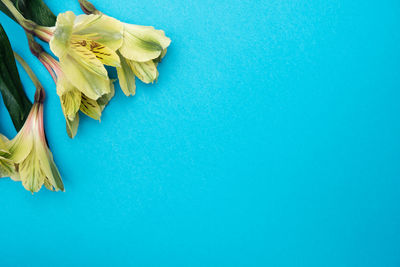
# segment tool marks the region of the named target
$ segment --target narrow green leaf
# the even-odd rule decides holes
[[[32,104],[29,100],[24,91],[17,68],[13,52],[8,38],[3,28],[0,23],[0,91],[2,95],[4,103],[10,115],[17,132],[21,129],[30,111]]]
[[[11,0],[24,17],[33,21],[40,25],[45,26],[54,26],[56,21],[56,17],[42,0]],[[16,21],[14,17],[9,11],[5,5],[0,1],[0,10],[4,12],[9,17]]]

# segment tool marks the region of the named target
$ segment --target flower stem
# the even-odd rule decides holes
[[[43,41],[48,42],[46,43],[50,42],[51,39],[53,35],[54,29],[54,27],[48,27],[36,25],[33,30],[32,33],[36,35],[37,37]]]
[[[17,9],[14,5],[10,0],[1,0],[1,2],[5,5],[15,18],[17,21],[27,32],[35,34],[37,37],[46,42],[49,42],[53,34],[54,28],[55,27],[47,27],[38,25],[34,22],[31,20],[26,19]]]
[[[22,27],[22,25],[26,19],[23,16],[17,9],[14,5],[10,0],[1,0],[3,3],[9,10],[18,22]]]
[[[27,73],[34,84],[36,88],[36,90],[34,100],[36,102],[42,103],[45,97],[45,92],[42,85],[32,70],[26,62],[19,54],[14,51],[14,55],[17,60],[22,66]]]
[[[41,45],[37,43],[34,39],[33,35],[27,31],[25,32],[27,37],[30,50],[34,56],[35,55],[37,57],[44,51]]]
[[[35,55],[48,71],[52,77],[55,83],[57,82],[57,76],[61,75],[61,68],[57,60],[55,59],[50,55],[46,52],[44,50],[40,44],[36,42],[32,34],[26,32],[27,37],[29,45],[29,47],[33,55]]]
[[[43,59],[41,55],[39,58],[39,60],[44,66],[50,74],[53,79],[54,82],[57,83],[57,77],[51,66],[46,62],[47,61]]]

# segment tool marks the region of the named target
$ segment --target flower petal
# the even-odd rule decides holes
[[[157,30],[150,26],[142,26],[124,23],[124,27],[123,38],[123,42],[120,50],[123,56],[131,60],[141,62],[145,62],[157,58],[161,55],[162,51],[168,47],[171,41],[167,36],[166,38],[164,31],[160,30]]]
[[[63,181],[62,183],[61,177],[57,168],[55,165],[51,151],[48,149],[47,144],[43,143],[41,139],[37,138],[35,146],[36,150],[36,155],[39,161],[41,172],[45,177],[43,181],[46,187],[50,190],[56,190],[56,191],[60,190],[64,191]]]
[[[114,51],[107,47],[97,42],[88,40],[90,41],[85,42],[86,46],[85,47],[89,50],[95,55],[97,59],[101,61],[103,64],[111,66],[116,66],[114,67],[120,66],[120,60],[118,56]]]
[[[81,92],[76,89],[74,89],[64,93],[60,98],[60,100],[63,112],[66,118],[70,119],[68,120],[73,120],[79,110],[79,109],[81,102]]]
[[[104,66],[101,61],[97,58],[95,54],[86,47],[87,42],[85,40],[81,40],[78,38],[73,37],[71,43],[71,48],[68,52],[68,54],[72,57],[84,67],[88,70],[102,76],[107,77],[107,72]]]
[[[89,39],[93,40],[106,46],[114,51],[121,47],[123,39],[122,40],[123,28],[123,24],[119,21],[111,17],[104,15],[95,15],[78,15],[75,21],[75,25],[73,30],[74,34],[85,36]]]
[[[143,62],[129,61],[129,63],[133,71],[138,78],[145,83],[152,83],[156,80],[158,76],[158,72],[155,64],[152,59],[151,61]]]
[[[7,143],[8,149],[11,155],[10,159],[14,161],[15,163],[19,163],[21,162],[28,156],[32,149],[33,143],[33,138],[30,130],[25,127],[26,124],[29,119],[29,116],[24,126],[17,135],[14,139]]]
[[[134,72],[130,66],[129,62],[122,56],[121,56],[119,52],[117,52],[120,57],[120,61],[121,65],[120,67],[117,67],[117,72],[120,86],[126,96],[133,95],[135,95],[135,89],[136,89]]]
[[[9,152],[4,149],[0,149],[0,178],[5,177],[11,177],[14,175],[15,171],[15,169],[13,161],[10,159],[11,155]]]
[[[56,25],[53,36],[49,43],[51,51],[57,56],[60,57],[64,56],[67,51],[70,44],[70,40],[73,28],[74,22],[76,17],[73,12],[69,11],[64,13],[60,13],[57,17]]]
[[[19,171],[22,183],[25,188],[33,193],[39,191],[44,182],[45,177],[40,167],[40,161],[35,152],[34,146],[32,150],[28,155],[19,165]]]
[[[83,66],[73,57],[66,55],[62,58],[60,58],[60,65],[69,82],[88,97],[95,100],[105,94],[110,93],[110,85],[108,77],[105,77],[88,70]]]
[[[101,109],[103,111],[105,107],[114,96],[115,95],[115,91],[114,84],[113,84],[115,80],[110,80],[110,86],[111,92],[107,94],[104,95],[98,99],[97,98],[97,102]]]
[[[75,117],[71,120],[70,119],[66,117],[66,129],[67,133],[70,138],[74,138],[77,132],[79,124],[79,113],[76,113]]]
[[[158,62],[159,64],[165,56],[167,52],[167,49],[164,49],[161,53],[159,57],[153,60],[157,67]]]
[[[96,101],[89,98],[84,95],[82,95],[81,103],[80,108],[81,111],[88,116],[96,120],[100,120],[102,110],[98,103]]]

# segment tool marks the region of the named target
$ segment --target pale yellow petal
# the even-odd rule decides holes
[[[75,88],[69,81],[65,76],[66,75],[59,75],[57,76],[56,89],[57,95],[61,97],[65,93],[75,89]]]
[[[111,92],[107,94],[103,95],[103,96],[96,100],[101,109],[101,111],[103,111],[105,107],[114,96],[115,94],[114,81],[116,80],[110,80],[110,86]]]
[[[79,124],[79,113],[76,113],[76,114],[73,120],[66,118],[66,127],[67,133],[70,138],[74,138],[77,132]]]
[[[78,15],[75,21],[75,25],[73,30],[74,34],[85,36],[89,39],[93,40],[106,46],[110,49],[114,51],[120,48],[122,44],[123,24],[119,21],[111,17],[104,15],[90,15]]]
[[[110,93],[110,83],[108,78],[88,70],[79,63],[77,61],[75,58],[67,55],[60,59],[60,64],[63,71],[70,82],[80,91],[90,98],[95,100],[105,94]]]
[[[16,165],[12,159],[11,161],[11,153],[9,153],[8,148],[7,148],[10,142],[6,137],[0,134],[0,177],[9,177],[13,180],[15,181],[19,181],[20,180],[19,175],[16,169]]]
[[[74,89],[64,93],[60,98],[60,100],[62,108],[64,114],[69,120],[73,120],[75,118],[76,114],[79,110],[80,105],[81,101],[81,92],[76,89]]]
[[[158,63],[162,61],[162,60],[165,56],[167,52],[167,49],[164,49],[161,53],[159,57],[153,60],[156,65],[156,67]]]
[[[8,143],[8,150],[11,154],[11,158],[15,163],[19,163],[25,159],[31,151],[33,142],[32,135],[27,129],[22,128],[15,138]]]
[[[74,22],[76,17],[72,11],[68,11],[64,13],[60,13],[57,17],[56,25],[53,36],[49,43],[51,51],[57,56],[60,57],[64,56],[67,51],[70,44],[70,40],[73,28]]]
[[[15,171],[15,167],[14,163],[10,158],[11,155],[6,151],[4,150],[0,150],[0,178],[3,177],[11,177],[14,175]]]
[[[96,101],[91,99],[84,95],[82,95],[81,103],[80,108],[81,111],[88,116],[96,120],[100,120],[102,110],[100,106]]]
[[[124,27],[123,38],[123,42],[120,50],[122,55],[128,59],[140,62],[144,62],[158,58],[161,54],[170,44],[171,40],[167,37],[165,35],[164,31],[155,29],[149,26],[142,26],[124,23]]]
[[[156,79],[158,75],[158,72],[155,64],[151,59],[150,61],[144,62],[129,61],[129,63],[133,71],[138,78],[145,83],[153,83]]]
[[[64,191],[63,181],[62,183],[61,177],[57,168],[54,162],[52,154],[50,150],[48,149],[47,144],[43,143],[41,139],[37,138],[35,145],[36,151],[36,156],[39,160],[41,172],[45,177],[44,177],[43,181],[49,190],[54,190],[58,191],[60,190]]]
[[[19,165],[19,170],[20,176],[22,183],[25,188],[33,193],[39,191],[44,182],[45,177],[40,167],[40,162],[35,152],[35,148],[34,146],[32,150],[28,155]]]
[[[87,48],[86,47],[87,42],[73,37],[71,43],[71,48],[68,52],[68,54],[76,60],[80,65],[84,67],[88,70],[102,76],[107,77],[107,72],[104,66],[101,61],[97,58],[95,54]]]
[[[118,56],[114,51],[102,44],[95,41],[90,40],[86,41],[87,40],[80,40],[79,44],[85,47],[94,54],[99,61],[103,64],[111,66],[116,66],[114,67],[120,66],[120,60]]]
[[[133,95],[135,95],[135,89],[136,89],[134,72],[130,66],[129,62],[122,56],[121,56],[118,51],[118,55],[120,56],[121,67],[117,67],[117,72],[120,86],[126,96]]]

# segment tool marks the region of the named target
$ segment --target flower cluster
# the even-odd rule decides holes
[[[99,11],[89,2],[85,0],[79,0],[83,11],[88,14],[76,15],[70,11],[58,14],[55,25],[51,27],[40,26],[33,22],[24,18],[13,5],[10,0],[1,0],[9,9],[17,19],[20,24],[27,32],[29,37],[33,35],[48,43],[53,54],[57,57],[58,61],[41,49],[37,50],[31,48],[37,46],[32,36],[29,41],[31,49],[49,71],[56,83],[66,123],[68,135],[72,138],[76,135],[79,123],[79,111],[98,121],[105,106],[114,95],[113,80],[109,78],[106,66],[116,67],[120,87],[126,96],[134,95],[136,90],[135,77],[148,84],[157,80],[159,74],[157,68],[158,63],[163,59],[171,42],[162,30],[158,30],[150,26],[144,26],[125,23],[104,14]]]
[[[78,0],[85,14],[77,15],[70,11],[59,14],[50,26],[42,26],[35,22],[24,17],[11,0],[0,0],[16,20],[26,31],[30,49],[50,73],[56,85],[56,89],[65,119],[68,136],[72,138],[77,134],[80,112],[96,120],[100,120],[102,112],[114,95],[114,79],[110,79],[106,66],[116,68],[120,87],[126,96],[134,95],[136,90],[135,77],[147,84],[155,82],[159,75],[157,67],[166,54],[171,41],[162,30],[158,30],[150,26],[144,26],[125,23],[104,14],[99,11],[89,2],[85,0]],[[0,134],[0,177],[9,177],[17,181],[21,181],[24,187],[31,192],[37,192],[43,185],[50,190],[64,191],[63,183],[48,146],[44,130],[43,119],[43,101],[45,93],[43,88],[29,67],[19,56],[15,54],[34,82],[37,89],[35,96],[35,100],[23,126],[11,141]],[[47,42],[54,56],[48,53],[35,41],[35,37]]]
[[[28,36],[31,51],[34,53],[50,73],[56,85],[57,94],[58,94],[66,122],[66,127],[68,135],[72,138],[76,135],[79,122],[79,111],[88,116],[96,120],[100,120],[101,114],[106,105],[114,95],[114,86],[112,80],[107,80],[108,84],[109,92],[94,100],[73,84],[63,70],[59,62],[49,54],[43,50],[43,49],[38,43],[34,41],[32,37]]]
[[[55,74],[55,79],[63,110],[67,123],[67,131],[70,137],[74,137],[77,131],[78,119],[77,111],[81,110],[85,114],[95,119],[99,119],[106,103],[111,99],[114,94],[113,84],[108,75],[105,65],[116,67],[120,86],[123,91],[127,96],[135,94],[135,76],[145,83],[153,83],[158,77],[157,65],[165,55],[171,41],[161,30],[157,30],[152,27],[135,25],[124,23],[103,14],[77,15],[69,11],[58,15],[55,27],[47,30],[51,36],[49,40],[50,50],[58,57],[59,62],[43,51],[39,56],[40,61]]]
[[[60,59],[61,68],[71,80],[73,84],[89,97],[94,100],[110,92],[108,76],[104,65],[112,66],[117,68],[121,88],[126,95],[133,95],[135,91],[134,75],[147,84],[153,82],[158,78],[157,64],[165,55],[171,40],[161,31],[149,26],[142,26],[124,23],[103,14],[77,15],[69,11],[58,15],[56,25],[53,29],[52,36],[49,42],[51,51]]]

